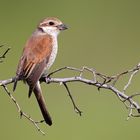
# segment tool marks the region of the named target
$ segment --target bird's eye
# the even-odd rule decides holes
[[[49,25],[53,26],[51,25],[54,25],[54,22],[50,21],[49,24]]]

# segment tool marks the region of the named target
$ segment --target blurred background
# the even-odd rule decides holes
[[[79,68],[83,66],[93,67],[98,71],[108,75],[113,75],[133,67],[140,61],[140,0],[90,0],[69,0],[71,1],[64,0],[54,1],[44,0],[10,0],[0,0],[0,44],[5,44],[5,47],[1,48],[0,53],[2,54],[7,47],[12,47],[5,60],[1,65],[0,79],[7,79],[14,76],[19,58],[21,54],[23,46],[28,38],[32,33],[42,18],[50,16],[58,17],[60,19],[69,26],[69,30],[65,31],[59,35],[59,51],[55,63],[51,69],[51,71],[64,66],[71,66]],[[73,107],[64,87],[56,84],[52,84],[48,85],[42,84],[43,91],[51,116],[52,114],[53,124],[51,127],[41,124],[41,128],[46,132],[46,136],[42,136],[26,118],[20,119],[14,104],[10,100],[1,87],[0,89],[0,125],[0,139],[12,139],[16,140],[35,139],[47,139],[54,140],[58,139],[65,140],[90,140],[94,139],[121,140],[125,139],[130,140],[134,137],[136,139],[140,137],[139,128],[140,130],[140,118],[136,118],[126,121],[128,113],[126,109],[116,96],[109,91],[103,89],[99,92],[97,88],[77,83],[71,83],[69,86],[73,96],[78,106],[83,112],[83,116],[81,117],[73,111]],[[31,115],[34,118],[38,120],[42,119],[42,117],[35,99],[33,95],[29,100],[27,94],[29,88],[20,81],[14,95],[24,111]],[[140,91],[140,79],[138,75],[129,91],[133,93]],[[63,73],[61,76],[68,76],[67,73]],[[8,86],[12,92],[12,84]]]

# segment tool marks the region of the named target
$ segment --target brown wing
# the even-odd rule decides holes
[[[25,47],[23,51],[23,54],[20,60],[17,71],[17,75],[18,79],[24,80],[28,82],[30,89],[30,93],[31,93],[33,89],[43,72],[52,50],[52,38],[48,35],[42,35],[36,36],[38,35],[33,35],[27,42]]]

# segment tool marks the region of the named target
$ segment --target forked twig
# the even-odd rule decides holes
[[[38,123],[42,123],[44,121],[36,121],[32,119],[29,115],[24,112],[23,112],[21,108],[16,100],[10,92],[6,86],[7,85],[2,85],[4,89],[10,98],[16,106],[18,111],[20,115],[20,118],[24,117],[30,121],[32,124],[33,122],[33,124],[39,132],[41,132],[44,136],[45,134],[40,128],[38,125]]]

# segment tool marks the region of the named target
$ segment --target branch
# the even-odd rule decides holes
[[[45,134],[40,128],[38,125],[38,123],[41,123],[45,121],[36,121],[32,119],[29,115],[24,112],[23,112],[21,108],[16,100],[10,92],[6,86],[7,85],[2,85],[5,91],[13,102],[16,106],[17,109],[20,115],[20,118],[24,117],[30,121],[32,124],[33,122],[33,125],[38,129],[36,130],[40,131],[44,136]]]
[[[0,63],[4,61],[3,60],[6,56],[6,55],[9,51],[11,48],[8,48],[0,57]],[[4,46],[5,45],[0,45],[0,48]]]
[[[75,111],[77,113],[81,116],[82,115],[82,111],[80,111],[78,107],[76,105],[74,100],[68,87],[66,83],[64,81],[63,84],[66,89],[71,100]]]
[[[93,86],[97,87],[98,90],[102,88],[110,91],[118,97],[119,101],[121,101],[129,111],[129,113],[127,119],[127,120],[131,117],[140,117],[140,107],[138,102],[134,100],[134,97],[136,97],[140,95],[140,93],[131,94],[130,96],[128,95],[127,94],[127,89],[132,85],[132,81],[135,75],[139,72],[140,68],[140,63],[134,67],[119,74],[114,75],[112,76],[108,76],[104,74],[98,72],[94,69],[93,68],[83,67],[80,69],[72,67],[65,67],[58,69],[47,75],[43,77],[41,77],[40,82],[45,82],[46,84],[50,84],[57,83],[64,86],[71,100],[75,111],[80,115],[81,115],[82,111],[79,110],[71,94],[70,90],[68,86],[68,83],[76,82],[80,82],[84,84]],[[2,86],[15,104],[20,114],[20,116],[24,116],[27,119],[32,123],[33,123],[37,130],[44,134],[44,132],[39,128],[38,123],[41,123],[45,121],[37,121],[39,122],[34,121],[31,117],[22,111],[21,108],[15,99],[7,88],[6,85],[10,84],[14,82],[14,78],[10,78],[10,79],[0,81],[0,86]],[[58,73],[62,72],[65,71],[72,71],[74,76],[70,77],[62,78],[52,78]],[[122,90],[116,87],[117,83],[120,83],[120,78],[122,77],[125,76],[129,77],[128,80],[124,86]],[[91,74],[90,78],[86,78],[84,75],[89,73],[90,74]],[[134,114],[135,109],[137,112],[137,114]]]
[[[104,89],[111,90],[118,98],[127,108],[131,110],[131,112],[129,115],[129,117],[134,117],[134,116],[138,117],[139,115],[140,111],[140,107],[138,103],[132,99],[134,98],[132,97],[139,96],[139,94],[135,94],[130,96],[128,96],[126,92],[128,88],[132,83],[132,81],[133,77],[137,74],[140,69],[140,63],[133,68],[129,70],[123,72],[119,74],[112,76],[107,76],[101,73],[97,72],[92,68],[84,67],[80,69],[75,68],[71,67],[65,67],[58,69],[55,71],[49,74],[48,76],[44,77],[41,78],[41,81],[48,83],[46,84],[55,83],[65,83],[64,87],[67,83],[74,82],[81,82],[85,84],[91,85],[97,87],[98,89],[102,88]],[[80,72],[79,73],[77,76],[65,78],[52,78],[50,77],[57,73],[61,71],[68,70],[76,72]],[[119,82],[120,77],[124,76],[125,75],[130,76],[128,81],[124,87],[122,91],[118,89],[115,86],[117,82]],[[83,76],[86,71],[87,74],[87,72],[91,74],[92,79],[91,80],[86,78]],[[133,112],[133,110],[137,110],[138,114],[138,115],[134,115]]]

